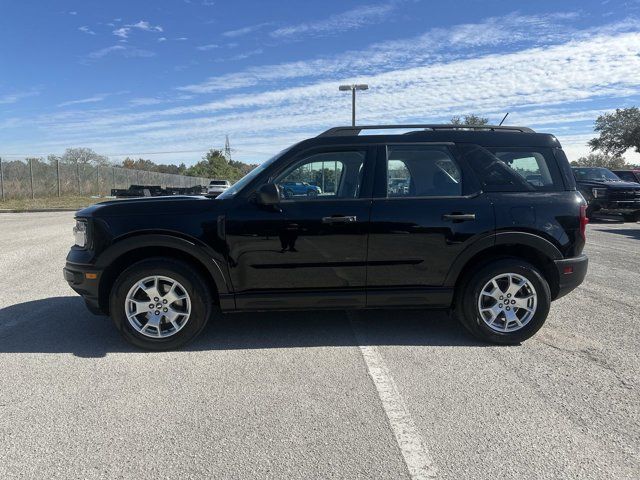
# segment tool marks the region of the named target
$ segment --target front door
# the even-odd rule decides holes
[[[365,187],[371,149],[366,147],[337,147],[330,150],[313,150],[297,155],[271,179],[280,189],[282,202],[276,207],[266,207],[249,202],[235,207],[228,214],[226,224],[226,236],[229,247],[229,266],[238,309],[261,309],[365,306],[365,297],[367,238],[371,199]]]
[[[372,205],[368,260],[368,307],[386,304],[448,306],[453,291],[443,288],[444,279],[455,259],[469,244],[483,234],[491,234],[495,226],[493,209],[487,196],[481,193],[471,173],[456,157],[453,146],[445,144],[410,144],[381,147],[379,167],[377,172],[375,197]]]

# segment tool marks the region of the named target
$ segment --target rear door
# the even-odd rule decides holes
[[[481,236],[493,234],[494,228],[493,208],[487,196],[481,193],[479,186],[468,166],[458,158],[453,144],[390,144],[379,148],[372,208],[368,253],[367,286],[367,306],[396,304],[401,305],[419,305],[446,306],[451,299],[451,292],[443,288],[445,278],[454,260],[469,245]]]

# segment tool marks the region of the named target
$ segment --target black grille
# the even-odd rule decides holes
[[[631,189],[627,190],[610,190],[609,195],[610,200],[632,200],[640,198],[640,189]]]

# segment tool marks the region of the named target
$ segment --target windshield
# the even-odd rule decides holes
[[[264,162],[252,170],[229,188],[217,197],[217,199],[225,199],[234,197],[239,192],[257,176],[278,159],[293,147],[289,147]]]
[[[621,181],[619,177],[609,170],[605,168],[599,167],[593,167],[589,168],[575,168],[573,169],[576,180],[609,181]]]
[[[210,185],[215,186],[223,186],[227,185],[227,181],[217,181],[215,180],[210,182]]]

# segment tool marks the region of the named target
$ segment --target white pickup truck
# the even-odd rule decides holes
[[[214,195],[218,195],[228,189],[231,185],[228,180],[211,180],[207,188],[207,194]]]

